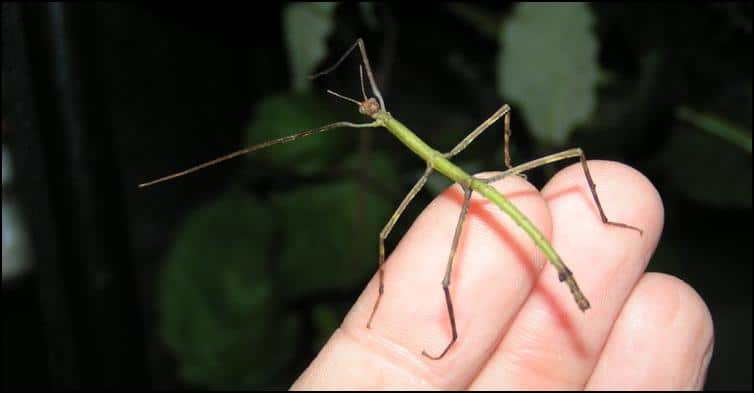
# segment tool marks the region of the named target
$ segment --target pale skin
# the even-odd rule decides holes
[[[492,183],[540,228],[574,271],[579,271],[579,283],[593,304],[588,313],[582,313],[565,294],[556,272],[529,238],[498,208],[474,194],[459,243],[451,293],[457,305],[456,314],[459,337],[453,348],[439,361],[422,356],[415,348],[441,348],[450,336],[445,305],[437,290],[465,192],[456,184],[437,197],[421,214],[386,261],[387,280],[377,322],[368,330],[365,325],[377,296],[378,274],[371,280],[342,323],[304,373],[295,382],[291,389],[373,389],[377,388],[484,389],[702,389],[713,348],[713,328],[709,310],[694,289],[677,278],[664,274],[644,272],[659,240],[665,215],[659,193],[641,173],[617,162],[592,160],[588,161],[607,215],[616,220],[642,223],[643,237],[622,228],[606,226],[600,219],[578,162],[562,170],[539,192],[521,177],[514,176]]]
[[[369,123],[340,122],[254,145],[182,171],[138,185],[144,187],[166,181],[253,151],[337,128],[361,128],[384,127],[427,163],[427,170],[401,203],[380,235],[379,272],[324,349],[295,384],[293,388],[417,388],[424,387],[465,388],[649,388],[702,388],[712,350],[712,325],[706,305],[689,286],[669,276],[642,274],[662,232],[663,208],[657,192],[644,176],[621,164],[597,161],[588,164],[580,148],[571,149],[512,167],[508,153],[510,106],[504,105],[446,154],[432,149],[387,111],[375,83],[361,38],[332,67],[313,77],[332,72],[357,45],[375,98],[368,98],[362,84],[363,102],[327,91],[359,106],[359,112],[375,120]],[[381,331],[369,330],[383,298],[385,250],[383,242],[408,202],[417,194],[433,169],[458,183],[437,199],[415,223],[391,257],[394,279]],[[449,161],[499,118],[504,120],[506,173],[471,177]],[[540,194],[516,173],[577,156],[582,162],[561,171]],[[432,333],[443,320],[431,288],[434,268],[446,243],[452,244],[442,283],[449,326]],[[586,317],[569,310],[551,282],[545,281],[550,275],[565,283],[582,313],[592,307],[587,297],[596,296],[600,311]],[[439,361],[433,365],[417,358],[406,349],[416,344],[436,348],[440,339],[448,343],[437,356],[422,350],[423,358]],[[581,260],[577,268],[589,276],[582,291],[564,260]],[[597,181],[605,198],[602,181],[608,184],[607,198],[617,198],[607,215],[596,193]],[[650,237],[643,236],[647,230],[622,222],[627,219],[648,224]],[[465,260],[478,265],[460,272],[451,268]],[[466,305],[454,314],[451,297]],[[466,329],[477,332],[476,336],[457,339]],[[456,221],[454,234],[439,229]],[[365,327],[358,327],[358,318],[368,319]],[[587,184],[577,179],[580,166]],[[379,295],[368,301],[370,288]],[[487,199],[472,198],[474,190]],[[629,238],[628,232],[637,233],[639,238]],[[540,248],[526,242],[526,235]],[[451,357],[444,357],[455,343]]]

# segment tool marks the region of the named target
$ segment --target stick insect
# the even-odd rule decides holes
[[[188,174],[223,161],[274,145],[290,142],[300,138],[317,134],[336,128],[385,128],[407,147],[426,162],[426,170],[404,198],[379,234],[379,257],[378,261],[379,291],[366,326],[370,329],[384,293],[385,241],[399,217],[425,184],[432,172],[437,171],[460,185],[464,192],[464,199],[456,226],[442,283],[447,312],[452,331],[450,342],[439,355],[434,356],[423,350],[422,355],[435,360],[442,358],[457,340],[458,336],[453,305],[449,290],[452,270],[464,221],[468,213],[472,192],[478,192],[513,219],[534,241],[557,271],[559,280],[567,285],[577,305],[582,312],[590,308],[590,303],[580,289],[571,271],[544,236],[516,206],[489,184],[510,175],[522,175],[525,171],[570,158],[579,158],[587,182],[603,223],[637,231],[641,236],[644,232],[637,227],[609,220],[605,214],[596,191],[596,186],[589,171],[585,154],[579,147],[546,156],[515,166],[511,165],[509,152],[510,122],[510,108],[508,104],[503,105],[448,152],[443,153],[430,147],[413,132],[388,112],[382,95],[376,84],[363,41],[360,37],[339,59],[334,65],[308,78],[313,79],[332,72],[358,47],[360,51],[363,65],[374,97],[367,97],[361,64],[360,73],[363,102],[326,90],[330,94],[358,105],[358,111],[374,121],[366,123],[336,122],[251,146],[173,174],[140,184],[139,189]],[[504,132],[504,157],[507,170],[497,175],[486,178],[471,176],[450,161],[500,118],[503,118]]]

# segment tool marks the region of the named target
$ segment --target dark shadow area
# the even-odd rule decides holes
[[[285,390],[311,361],[376,270],[378,231],[426,166],[384,130],[339,130],[279,149],[225,163],[155,187],[136,189],[138,184],[270,138],[270,124],[313,128],[335,120],[362,121],[353,105],[325,94],[327,88],[355,98],[361,96],[356,56],[332,74],[314,81],[307,93],[294,93],[284,5],[255,3],[239,8],[200,3],[2,3],[3,60],[2,143],[13,158],[13,184],[3,184],[3,202],[16,200],[28,230],[31,272],[3,281],[3,390],[262,388]],[[751,135],[751,3],[633,5],[600,3],[591,5],[600,70],[594,115],[573,131],[564,147],[538,141],[519,103],[511,102],[513,164],[577,146],[592,160],[617,160],[637,169],[650,179],[663,198],[666,220],[661,242],[647,270],[675,274],[695,288],[710,308],[715,324],[715,346],[706,389],[751,389],[751,155],[676,116],[682,106],[735,123]],[[370,10],[345,2],[335,8],[319,69],[334,62],[358,37],[363,37],[389,111],[437,150],[446,151],[509,99],[497,90],[498,55],[505,54],[496,33],[485,33],[486,20],[506,21],[515,5],[478,5],[477,20],[446,5],[377,4]],[[233,238],[212,248],[186,235],[189,225],[211,221],[214,229],[224,226],[201,215],[232,190],[260,219],[251,223],[232,220],[256,216],[222,210]],[[471,172],[502,170],[502,124],[496,124],[453,160]],[[444,185],[432,179],[402,215],[385,245],[389,254],[418,214]],[[537,188],[567,162],[526,174]],[[474,205],[475,213],[496,230],[499,224]],[[196,263],[199,248],[216,253]],[[290,338],[288,347],[273,345],[281,337]],[[314,24],[298,35],[316,34]],[[240,255],[247,249],[259,250],[258,255]]]

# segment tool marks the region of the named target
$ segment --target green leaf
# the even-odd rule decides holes
[[[673,185],[694,200],[718,207],[751,207],[752,183],[751,154],[713,135],[701,132],[689,126],[684,125],[675,128],[668,143],[668,147],[660,158],[660,163],[668,169]]]
[[[751,131],[713,115],[696,112],[684,106],[677,108],[677,117],[692,124],[701,129],[708,132],[736,145],[749,153],[752,153],[752,148]]]
[[[285,247],[281,250],[278,264],[280,277],[284,277],[287,284],[287,297],[301,297],[317,293],[322,290],[350,290],[377,268],[378,233],[391,214],[391,204],[384,196],[352,179],[345,179],[328,183],[272,195],[271,200],[276,209],[279,221],[286,231],[283,237]],[[385,181],[387,172],[393,173],[389,159],[383,155],[373,154],[369,161],[372,176],[382,183],[391,184]],[[355,166],[356,159],[352,158],[345,166]],[[385,171],[379,167],[391,169]]]
[[[598,43],[592,30],[593,21],[592,12],[587,4],[557,3],[521,3],[516,5],[512,14],[502,25],[498,35],[502,50],[498,60],[498,90],[501,95],[514,103],[514,110],[520,109],[537,141],[550,145],[562,145],[567,141],[573,129],[589,119],[595,107],[595,90],[600,74],[598,64]]]
[[[338,311],[335,306],[327,304],[321,304],[314,307],[313,311],[314,329],[316,333],[316,338],[313,343],[313,349],[315,353],[321,350],[340,323],[343,317]]]
[[[337,3],[296,3],[288,4],[283,11],[283,17],[284,35],[291,65],[292,83],[296,92],[304,92],[310,88],[311,82],[306,76],[313,74],[314,69],[327,53],[326,40],[334,28],[334,10]]]
[[[334,110],[332,104],[325,101],[319,95],[307,94],[281,94],[264,98],[257,106],[253,120],[247,127],[245,135],[245,144],[250,145],[289,135],[309,129],[316,128],[337,121],[343,110]],[[339,160],[346,153],[354,134],[353,129],[332,129],[323,134],[309,136],[287,143],[266,148],[253,153],[253,158],[265,160],[268,166],[277,169],[287,168],[302,174],[312,174]]]
[[[229,192],[218,200],[190,215],[182,226],[162,266],[159,279],[161,333],[166,343],[176,356],[179,372],[185,381],[197,386],[219,388],[250,388],[264,385],[269,375],[284,366],[294,352],[293,347],[300,323],[295,315],[282,315],[277,311],[274,284],[268,271],[271,244],[273,240],[274,218],[268,210],[256,200],[239,192]]]

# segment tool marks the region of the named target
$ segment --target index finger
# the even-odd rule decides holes
[[[546,261],[530,238],[506,215],[496,206],[474,193],[460,240],[451,278],[450,291],[454,304],[459,337],[443,359],[433,360],[421,355],[422,349],[436,355],[449,343],[451,335],[447,310],[441,285],[448,259],[452,239],[463,201],[463,190],[456,184],[436,198],[417,219],[385,264],[385,293],[370,330],[365,327],[378,292],[377,276],[373,278],[344,321],[309,367],[294,384],[294,389],[336,387],[362,388],[391,387],[414,388],[428,387],[457,388],[467,386],[489,357],[510,322],[531,291],[535,280]],[[545,202],[535,188],[516,175],[491,184],[509,198],[548,237],[550,230],[550,216]]]

